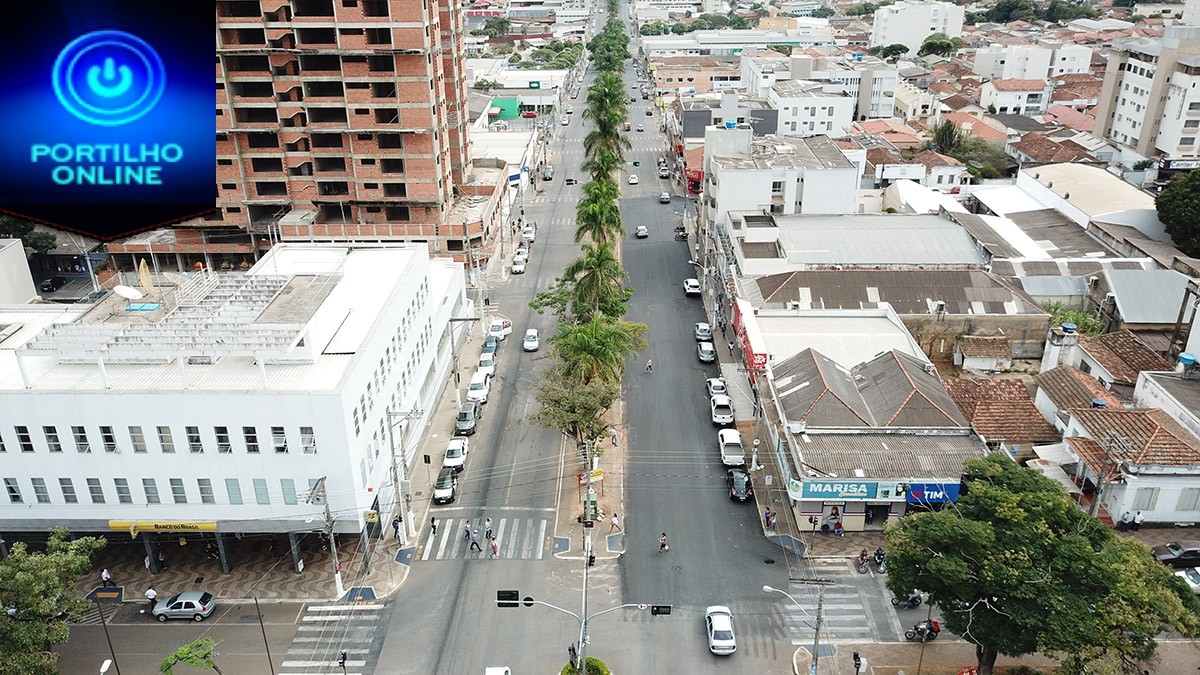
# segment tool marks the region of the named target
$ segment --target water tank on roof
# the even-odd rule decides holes
[[[735,129],[737,125],[736,121],[726,121],[725,124],[725,128],[728,129]]]
[[[1100,398],[1093,398],[1091,403],[1091,407],[1097,409],[1101,409],[1106,407],[1106,401]]]
[[[1075,324],[1068,322],[1064,322],[1061,327],[1064,334],[1072,334],[1076,332],[1077,328]]]
[[[1179,364],[1186,366],[1191,366],[1195,364],[1197,359],[1196,355],[1188,352],[1184,352],[1179,355]]]

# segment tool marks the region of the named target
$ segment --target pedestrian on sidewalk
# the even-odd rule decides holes
[[[160,550],[157,557],[159,565],[160,571],[165,570],[166,566],[166,559],[165,552]]]
[[[495,537],[492,537],[490,540],[491,553],[490,558],[494,559],[498,558],[498,543]]]
[[[623,531],[619,523],[619,519],[618,514],[614,512],[611,519],[610,530],[610,534],[614,531]]]
[[[767,525],[769,530],[774,531],[776,527],[777,517],[777,512],[772,511],[770,514]]]
[[[107,588],[110,586],[116,586],[108,569],[104,568],[101,573],[102,588]]]
[[[1129,511],[1125,511],[1118,522],[1117,529],[1121,532],[1125,532],[1129,530],[1132,519],[1132,515]]]
[[[615,426],[610,426],[611,442],[614,447],[618,445],[618,434],[617,430]]]
[[[663,553],[669,550],[668,540],[667,536],[665,532],[663,532],[660,537],[659,542],[660,545],[659,550],[660,553]]]
[[[490,517],[485,519],[485,539],[493,539],[493,529],[492,520]]]
[[[734,355],[735,344],[733,340],[728,341],[728,348],[731,355]]]
[[[652,359],[648,359],[645,366],[645,373],[653,373]]]
[[[400,519],[397,515],[392,522],[392,526],[394,531],[394,535],[397,540],[400,538],[399,535],[400,527],[401,523]]]
[[[436,517],[431,516],[430,522],[431,530],[431,534],[436,537],[437,531],[437,522]]]
[[[1140,530],[1141,526],[1145,519],[1143,512],[1139,510],[1136,513],[1133,519],[1133,523],[1131,527],[1132,531],[1136,532]]]
[[[470,539],[471,535],[471,525],[469,520],[464,523],[464,534],[463,539],[465,540]]]
[[[754,438],[752,445],[752,455],[751,470],[762,470],[763,466],[759,464],[758,456],[758,452],[760,444],[760,439]]]
[[[151,585],[145,592],[145,597],[147,598],[149,606],[149,611],[152,613],[157,603],[157,593]]]
[[[471,533],[471,542],[469,550],[474,550],[482,552],[482,549],[479,542],[479,534],[477,529]]]

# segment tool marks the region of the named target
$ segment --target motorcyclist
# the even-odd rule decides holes
[[[877,567],[881,566],[883,564],[886,554],[882,547],[877,547],[874,553],[874,561]]]
[[[917,630],[922,634],[927,634],[936,637],[940,632],[941,628],[939,622],[935,620],[930,619],[917,625]]]
[[[867,549],[863,548],[860,553],[858,562],[860,566],[865,565],[870,558]]]

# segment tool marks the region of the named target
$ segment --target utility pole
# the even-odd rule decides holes
[[[811,654],[811,662],[810,675],[817,675],[819,662],[820,631],[823,625],[823,599],[825,587],[834,584],[832,580],[812,578],[810,579],[799,579],[794,581],[802,584],[819,586],[818,604],[817,604],[813,643]],[[779,593],[787,597],[798,607],[803,607],[792,595],[782,590],[764,584],[763,591]]]
[[[405,420],[422,415],[424,411],[418,409],[406,411],[387,411],[388,422],[387,426],[390,451],[391,475],[394,493],[393,502],[394,509],[403,495],[404,504],[401,514],[401,519],[404,526],[401,530],[400,546],[407,546],[410,537],[416,534],[413,521],[415,517],[411,507],[411,493],[402,490],[402,486],[407,481],[406,462],[403,456],[398,462],[393,431],[395,424],[394,418]]]
[[[484,303],[485,299],[484,291],[486,275],[480,274],[476,260],[476,253],[480,250],[471,246],[471,240],[468,231],[468,227],[467,223],[463,223],[464,245],[468,260],[469,267],[475,285],[478,311],[483,319],[486,319]],[[486,321],[484,321],[483,330],[487,331]]]
[[[585,529],[584,552],[585,550],[582,588],[581,611],[579,616],[584,618],[580,623],[580,634],[578,651],[580,662],[580,672],[587,673],[586,664],[587,643],[589,638],[587,631],[588,625],[588,587],[589,569],[595,559],[592,553],[592,542],[591,529]]]
[[[1112,459],[1114,448],[1119,451],[1122,457],[1128,457],[1128,446],[1126,440],[1111,432],[1110,431],[1108,441],[1104,446],[1104,461],[1097,479],[1096,493],[1089,507],[1088,514],[1095,517],[1104,496],[1105,487],[1108,483],[1110,471],[1114,463]]]
[[[325,530],[331,554],[331,560],[334,571],[334,578],[337,595],[339,599],[345,592],[338,559],[338,553],[334,530],[335,522],[328,501],[326,489],[327,476],[322,476],[312,488],[306,498],[306,503],[310,504],[320,501],[324,507],[324,518]]]

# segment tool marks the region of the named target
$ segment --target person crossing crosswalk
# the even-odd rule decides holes
[[[552,533],[550,519],[539,516],[516,516],[508,515],[492,519],[492,531],[497,543],[496,558],[501,559],[550,559],[549,537]],[[416,557],[416,561],[428,561],[472,558],[487,559],[490,553],[490,538],[486,537],[480,540],[482,550],[476,550],[469,535],[465,538],[458,533],[473,531],[473,523],[487,522],[481,514],[473,517],[440,517],[437,531],[424,533]]]

